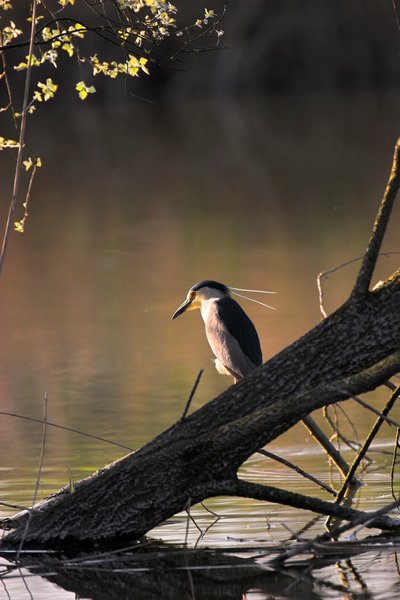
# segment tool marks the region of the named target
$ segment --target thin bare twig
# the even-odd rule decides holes
[[[397,430],[394,447],[391,468],[390,477],[391,493],[394,500],[396,501],[398,500],[396,497],[394,486],[394,478],[395,470],[397,459],[397,454],[399,446],[400,434],[400,428],[397,428]]]
[[[205,502],[200,502],[200,504],[203,508],[205,510],[212,515],[218,519],[218,520],[222,518],[222,516],[217,513],[209,508],[203,503]]]
[[[18,569],[19,575],[19,576],[22,580],[27,591],[31,600],[34,600],[34,598],[32,594],[26,581],[26,577],[22,571],[22,569],[20,568]]]
[[[20,231],[23,232],[24,230],[25,224],[28,217],[28,207],[32,188],[33,182],[38,166],[38,162],[35,160],[30,177],[27,191],[24,203],[23,202],[24,213],[23,217],[19,222]]]
[[[347,523],[335,527],[328,532],[318,535],[314,539],[305,541],[285,549],[282,553],[267,563],[268,566],[275,567],[283,563],[287,560],[299,554],[311,551],[312,552],[315,548],[318,552],[318,547],[320,543],[329,543],[333,540],[337,540],[342,534],[358,525],[362,525],[362,527],[368,526],[372,521],[381,517],[392,510],[397,507],[399,503],[396,501],[374,512],[366,513],[361,514]]]
[[[88,433],[65,426],[60,425],[49,421],[46,422],[47,426],[54,427],[80,435],[116,446],[125,449],[129,451],[133,451],[134,449],[125,445],[119,443],[102,437],[93,435]],[[0,415],[8,416],[22,419],[42,424],[45,422],[40,419],[35,418],[8,412],[0,411]]]
[[[350,399],[351,398],[357,402],[357,403],[384,420],[388,424],[397,428],[399,428],[400,424],[396,421],[389,417],[388,417],[381,412],[370,405],[356,396],[352,395],[350,395]]]
[[[194,525],[199,532],[201,537],[202,537],[204,532],[203,531],[199,525],[198,526],[197,522],[190,512],[190,510],[189,506],[186,510],[187,515]]]
[[[32,21],[31,26],[27,71],[25,81],[24,94],[21,115],[21,119],[18,151],[14,177],[13,190],[6,223],[0,255],[0,275],[2,270],[4,262],[14,214],[18,194],[24,145],[25,141],[25,134],[27,114],[27,110],[29,93],[31,76],[33,48],[36,22],[36,18],[37,0],[33,0],[31,17]]]
[[[259,449],[258,453],[284,465],[289,468],[316,484],[327,491],[335,497],[337,492],[333,488],[326,484],[307,472],[302,469],[296,465],[279,456],[264,449]]]
[[[46,441],[47,431],[47,391],[44,397],[44,421],[42,439],[41,450],[38,470],[34,492],[32,502],[32,510],[36,502],[40,483],[43,464]],[[32,516],[32,511],[29,511],[28,517],[22,537],[19,546],[16,556],[15,560],[18,561],[21,550],[22,550],[29,527]]]
[[[377,434],[385,419],[379,416],[370,431],[365,441],[354,460],[336,498],[335,502],[340,502],[343,498],[350,483],[359,465],[363,459],[367,451]],[[386,416],[390,411],[400,394],[400,386],[393,393],[387,402],[382,412],[382,415]]]
[[[327,409],[328,407],[324,407],[323,411],[324,417],[330,426],[332,430],[334,435],[338,441],[338,445],[341,441],[344,443],[351,449],[356,451],[360,448],[360,444],[349,439],[340,431],[337,419],[337,415],[334,404],[332,408],[333,408],[335,416],[335,421],[333,421],[329,414]]]
[[[0,579],[1,582],[8,599],[11,600],[12,600],[7,588],[6,584],[2,577]]]
[[[395,384],[394,384],[389,380],[383,384],[391,390],[391,391],[395,391],[397,387]]]
[[[400,566],[397,552],[398,551],[394,550],[395,563],[397,572],[400,578]]]
[[[350,426],[353,432],[355,440],[354,443],[352,440],[352,443],[356,444],[360,447],[360,443],[358,433],[356,428],[352,420],[348,415],[344,407],[339,404],[338,404],[336,408],[340,411]]]
[[[183,413],[179,422],[178,423],[183,421],[186,417],[191,404],[191,403],[201,379],[204,369],[201,369],[198,374],[195,381],[192,389],[184,409]]]
[[[24,510],[28,511],[32,510],[34,511],[35,509],[30,508],[32,507],[28,507],[20,505],[8,503],[1,501],[0,504],[2,506],[4,506],[8,508],[12,508],[20,510]]]
[[[328,278],[328,275],[334,273],[339,270],[349,265],[362,260],[364,256],[360,256],[355,258],[350,259],[332,268],[325,271],[320,272],[317,276],[317,284],[319,299],[319,307],[323,318],[327,318],[327,314],[324,307],[324,294],[322,286],[322,278]],[[393,255],[400,254],[400,251],[392,251],[388,252],[380,253],[379,256],[383,256],[387,257]]]
[[[7,73],[7,63],[5,53],[1,52],[3,71],[0,77],[1,80],[4,76],[5,85],[7,93],[8,101],[6,105],[0,108],[0,113],[11,109],[12,116],[15,129],[18,131],[18,127],[13,104],[12,93]],[[0,33],[0,45],[3,46],[3,38],[1,30]]]
[[[322,517],[322,515],[316,515],[311,519],[295,533],[295,535],[293,539],[301,538],[303,535],[305,533],[315,525]]]
[[[397,508],[398,510],[399,506],[399,501],[397,500],[392,503],[376,511],[376,515],[379,516],[383,515]],[[370,525],[374,517],[371,516],[371,518],[367,520],[362,520],[360,524],[358,523],[357,522],[357,527],[354,533],[356,535],[362,530]]]
[[[396,0],[392,0],[392,3],[396,17],[397,25],[400,32],[400,14],[398,6]]]
[[[341,473],[345,476],[349,470],[349,466],[335,447],[324,433],[319,427],[316,423],[313,418],[308,415],[308,416],[303,419],[302,422],[315,440],[316,440],[321,447],[325,450],[332,460],[337,466]]]
[[[189,496],[186,507],[187,517],[186,524],[185,541],[183,549],[183,553],[185,565],[187,569],[188,577],[192,600],[195,600],[195,592],[193,578],[189,568],[189,564],[187,554],[187,549],[189,530],[189,519],[193,520],[190,514],[191,499]],[[194,524],[197,526],[194,520]],[[200,529],[201,533],[202,535],[202,531]]]

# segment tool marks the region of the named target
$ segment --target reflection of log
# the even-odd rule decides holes
[[[335,564],[339,559],[348,561],[352,556],[368,552],[385,551],[389,554],[394,549],[391,537],[375,536],[359,542],[335,542],[312,544],[308,551],[303,550],[301,558],[298,562],[291,560],[290,566],[272,571],[270,561],[281,550],[289,546],[284,543],[280,549],[262,545],[262,554],[255,548],[236,547],[225,551],[202,549],[194,550],[165,544],[153,543],[138,544],[126,550],[62,557],[52,554],[20,554],[16,568],[25,568],[35,576],[40,576],[68,591],[74,592],[79,598],[94,598],[98,600],[119,600],[133,598],[137,600],[151,600],[184,598],[237,600],[243,598],[250,589],[256,589],[270,597],[294,597],[294,589],[297,598],[318,599],[323,589],[344,593],[351,590],[313,575],[314,571]],[[6,558],[13,563],[13,555],[7,554]],[[7,577],[1,582],[7,590]],[[29,588],[30,581],[27,577],[25,584]]]
[[[239,600],[250,589],[258,589],[272,595],[284,595],[285,590],[293,592],[294,581],[296,585],[296,592],[305,598],[312,600],[319,598],[313,591],[315,581],[312,576],[301,576],[304,568],[298,570],[299,577],[289,574],[262,570],[252,558],[239,558],[226,553],[215,553],[211,551],[193,550],[164,546],[160,547],[154,546],[144,547],[140,544],[135,550],[115,556],[110,555],[80,556],[68,560],[46,555],[20,555],[18,566],[26,566],[35,575],[40,575],[66,590],[73,592],[80,598],[96,598],[96,600],[120,600],[133,598],[137,600],[160,600],[194,598],[198,600]],[[29,588],[29,578],[26,583]]]
[[[138,538],[163,521],[188,506],[212,496],[235,495],[285,503],[289,505],[351,520],[360,512],[318,500],[264,486],[248,483],[237,478],[237,470],[250,455],[285,431],[315,409],[375,388],[400,369],[400,269],[375,291],[369,292],[371,278],[399,183],[400,140],[396,147],[392,172],[354,290],[347,302],[307,334],[236,385],[205,406],[163,433],[136,453],[131,454],[77,483],[73,494],[66,489],[40,504],[32,514],[26,536],[26,542],[50,544],[62,540],[97,540],[126,536]],[[2,526],[14,530],[5,538],[10,544],[23,538],[27,514],[8,519]],[[374,521],[373,525],[381,528],[400,527],[385,516]]]

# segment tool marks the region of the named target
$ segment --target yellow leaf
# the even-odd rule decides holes
[[[69,57],[72,57],[74,53],[74,49],[72,45],[68,43],[65,43],[60,47],[68,53]]]
[[[22,222],[18,221],[17,221],[15,222],[14,223],[14,229],[16,232],[23,233],[24,231],[24,226]]]
[[[78,92],[81,100],[85,100],[87,98],[88,94],[91,94],[96,92],[96,90],[94,86],[88,86],[82,81],[81,81],[77,83],[75,88]]]

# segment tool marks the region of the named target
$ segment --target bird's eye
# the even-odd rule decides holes
[[[191,291],[190,294],[190,299],[192,299],[196,296],[196,292],[195,291]]]

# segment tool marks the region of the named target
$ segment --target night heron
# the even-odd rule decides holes
[[[252,322],[237,302],[231,297],[229,288],[223,284],[210,280],[204,280],[197,283],[190,288],[186,299],[171,317],[174,319],[186,311],[200,309],[205,326],[206,335],[210,346],[215,356],[215,367],[220,374],[231,375],[236,383],[262,363],[262,353],[257,332]]]

